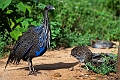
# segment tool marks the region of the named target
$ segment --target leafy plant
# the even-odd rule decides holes
[[[95,73],[102,74],[104,75],[109,73],[112,72],[116,72],[116,67],[117,61],[116,63],[117,59],[117,56],[115,54],[115,58],[109,56],[109,57],[103,55],[102,57],[104,61],[105,60],[106,61],[101,64],[97,66],[96,66],[90,62],[87,62],[86,65],[89,69],[93,70]],[[112,56],[112,55],[111,54],[111,56]],[[114,63],[111,63],[112,62]]]
[[[96,39],[98,37],[101,39],[108,40],[112,40],[116,41],[120,39],[120,30],[119,32],[120,24],[120,18],[119,14],[120,8],[120,1],[118,0],[106,0],[108,1],[102,0],[98,0],[100,1],[94,0],[71,0],[73,1],[65,0],[40,0],[28,0],[30,1],[22,0],[1,0],[0,3],[0,31],[3,32],[6,30],[7,30],[9,34],[8,35],[7,37],[10,37],[14,42],[19,39],[17,38],[20,36],[28,29],[30,25],[34,25],[37,26],[41,24],[43,17],[43,10],[46,5],[53,5],[56,9],[52,12],[51,12],[49,16],[51,23],[50,22],[52,35],[51,48],[61,47],[62,46],[66,47],[70,47],[78,45],[89,45],[91,40],[94,39]]]
[[[10,4],[12,0],[0,0],[0,9],[1,7],[3,11],[9,4]]]
[[[2,57],[3,50],[4,48],[5,42],[2,41],[2,35],[0,38],[0,57]]]
[[[51,44],[51,48],[53,48],[57,47],[59,34],[60,34],[60,30],[61,30],[59,26],[62,25],[60,23],[56,22],[52,22],[50,23],[51,27],[50,28],[52,29],[51,33],[52,39]]]
[[[5,52],[4,54],[4,47],[7,43],[8,42],[9,43],[10,42],[10,38],[7,37],[8,33],[7,30],[5,33],[4,31],[4,36],[2,35],[3,33],[1,31],[0,34],[0,59],[3,55],[4,57]]]

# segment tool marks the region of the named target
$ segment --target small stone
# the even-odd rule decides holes
[[[115,76],[115,73],[109,73],[110,76]]]
[[[67,70],[74,71],[74,67],[72,67]]]
[[[85,77],[89,77],[89,75],[85,75]]]
[[[61,77],[60,73],[57,72],[56,74],[55,72],[53,76],[56,77]]]
[[[81,67],[85,67],[85,63],[81,63]]]
[[[81,77],[85,75],[83,73],[79,73],[79,77]]]
[[[96,80],[96,77],[90,77],[90,80]]]

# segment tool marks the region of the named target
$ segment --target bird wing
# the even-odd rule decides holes
[[[13,53],[10,53],[16,56],[14,57],[20,58],[24,56],[30,49],[34,44],[33,41],[34,40],[36,36],[34,36],[34,34],[32,30],[35,28],[33,27],[29,28],[22,36],[20,36],[18,40],[14,46],[11,52]]]
[[[12,51],[15,56],[20,59],[21,58],[26,55],[26,52],[27,54],[30,50],[31,52],[30,53],[33,53],[28,55],[37,56],[42,55],[48,43],[46,42],[48,42],[47,39],[47,35],[45,31],[44,26],[42,23],[41,26],[36,27],[32,27],[30,28],[20,37],[19,38],[15,45],[16,46],[14,46]],[[35,55],[32,54],[36,53],[35,54]]]

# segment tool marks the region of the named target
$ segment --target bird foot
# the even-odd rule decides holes
[[[35,69],[34,71],[30,71],[28,75],[28,76],[31,75],[37,76],[37,73]]]

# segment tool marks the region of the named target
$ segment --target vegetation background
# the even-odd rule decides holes
[[[50,12],[49,15],[50,22],[52,35],[51,48],[64,47],[70,47],[80,45],[90,45],[90,41],[93,40],[95,40],[97,38],[104,40],[109,40],[116,41],[120,39],[120,0],[71,0],[73,1],[67,0],[0,0],[0,57],[4,55],[4,46],[7,45],[14,45],[15,41],[17,41],[19,36],[21,36],[29,27],[29,25],[33,25],[37,26],[40,25],[43,19],[43,10],[46,5],[52,5],[56,8],[55,10]]]

